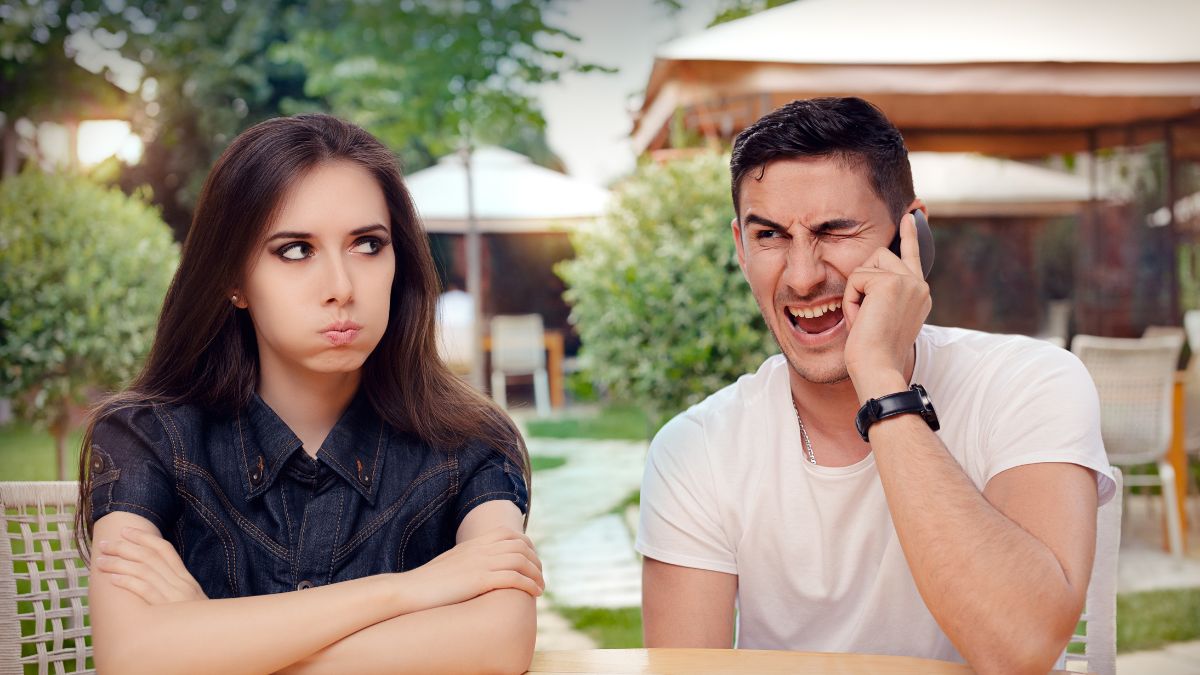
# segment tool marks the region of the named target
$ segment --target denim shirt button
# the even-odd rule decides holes
[[[311,581],[307,580],[301,580],[297,585],[296,590],[303,590],[314,587],[314,585]]]

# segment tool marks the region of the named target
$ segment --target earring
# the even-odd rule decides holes
[[[235,293],[231,298],[231,302],[236,305],[238,301],[238,297]]]

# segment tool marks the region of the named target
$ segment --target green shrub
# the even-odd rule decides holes
[[[704,155],[665,164],[646,163],[616,189],[614,203],[602,224],[572,237],[577,258],[559,264],[558,271],[568,286],[565,297],[572,306],[571,320],[582,338],[581,361],[584,369],[608,388],[613,399],[638,404],[658,423],[756,368],[774,348],[753,297],[739,269],[730,230],[732,211],[725,157]]]
[[[12,398],[17,416],[52,431],[59,451],[59,477],[65,477],[64,449],[70,407],[85,403],[90,393],[119,387],[135,374],[151,344],[161,302],[178,262],[178,249],[169,230],[156,211],[142,201],[79,177],[28,172],[0,182],[0,349],[0,397]]]

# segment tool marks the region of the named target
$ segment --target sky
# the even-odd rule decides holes
[[[562,0],[547,16],[548,23],[559,26],[580,37],[581,42],[565,45],[580,60],[617,68],[617,73],[568,74],[558,82],[540,86],[538,94],[547,123],[547,135],[550,146],[565,163],[571,175],[603,186],[633,169],[636,160],[629,138],[632,120],[630,106],[639,104],[652,68],[656,49],[672,39],[704,29],[717,12],[720,0],[688,0],[679,12],[673,12],[654,0]]]

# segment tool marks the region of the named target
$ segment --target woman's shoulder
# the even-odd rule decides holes
[[[145,399],[124,398],[108,402],[98,412],[92,434],[92,444],[108,455],[152,452],[161,457],[169,456],[182,445],[183,439],[192,428],[212,423],[212,415],[201,407],[194,404],[162,402]]]

